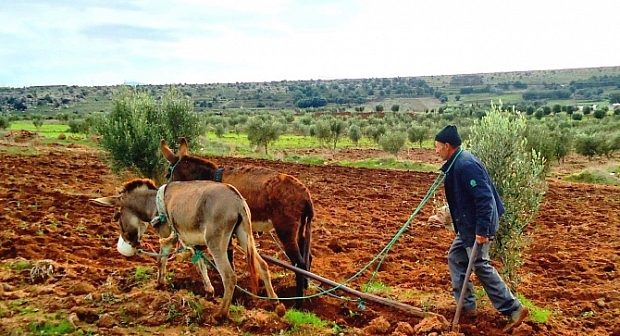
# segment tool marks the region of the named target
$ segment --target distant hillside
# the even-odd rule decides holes
[[[556,104],[568,105],[587,104],[608,104],[620,99],[620,66],[609,67],[492,73],[412,77],[261,82],[239,83],[174,84],[193,100],[196,111],[235,109],[306,109],[352,111],[373,111],[382,108],[386,111],[424,111],[459,106],[486,106],[492,101],[519,105],[523,107]],[[59,112],[79,114],[110,111],[112,107],[113,92],[120,86],[98,86],[90,87],[57,85],[16,88],[0,87],[0,112],[7,113],[53,115]],[[143,85],[131,83],[134,88],[145,90],[156,97],[171,85]]]

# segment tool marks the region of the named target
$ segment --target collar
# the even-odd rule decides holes
[[[214,173],[213,180],[213,181],[218,182],[222,182],[223,175],[224,169],[224,168],[217,168]]]
[[[157,215],[150,221],[151,225],[156,226],[167,222],[168,220],[167,212],[165,206],[164,199],[165,191],[167,184],[164,184],[158,188],[155,201],[156,201]]]

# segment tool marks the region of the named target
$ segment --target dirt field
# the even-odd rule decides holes
[[[209,271],[216,290],[215,298],[203,298],[204,292],[199,274],[184,254],[171,261],[171,283],[166,289],[155,289],[155,261],[147,256],[123,257],[115,250],[119,229],[112,220],[113,210],[88,203],[89,198],[112,194],[122,181],[113,175],[96,152],[84,148],[41,147],[37,156],[7,154],[30,148],[0,145],[0,309],[0,334],[29,334],[49,321],[69,320],[76,334],[114,335],[137,334],[269,335],[282,333],[311,335],[317,332],[290,329],[288,323],[274,312],[274,304],[236,291],[234,301],[238,304],[231,320],[218,325],[208,318],[216,309],[222,293],[218,274]],[[528,230],[532,245],[526,254],[519,291],[537,305],[552,310],[552,315],[546,325],[529,321],[514,331],[515,335],[620,335],[620,188],[551,181],[540,215]],[[313,195],[316,213],[313,223],[313,272],[336,281],[343,281],[354,274],[385,246],[415,208],[436,176],[435,174],[301,165],[233,158],[218,158],[221,165],[255,164],[270,167],[294,175],[306,183]],[[445,316],[452,320],[454,303],[451,297],[446,254],[453,235],[448,229],[428,226],[425,221],[432,213],[432,203],[424,208],[388,255],[376,279],[387,286],[377,293]],[[449,334],[437,326],[399,311],[368,302],[364,310],[359,310],[356,302],[324,296],[307,301],[303,307],[325,320],[337,322],[345,334],[431,335]],[[480,301],[477,319],[463,318],[461,332],[467,335],[499,335],[506,322],[485,298]],[[294,274],[271,265],[274,286],[279,296],[293,295]],[[287,260],[270,236],[265,233],[257,240],[262,253]],[[246,287],[245,260],[237,252],[236,263],[240,286]],[[359,290],[368,280],[371,273],[367,272],[349,285]],[[431,153],[422,151],[415,155],[437,164]],[[156,237],[150,231],[146,240],[155,245]]]

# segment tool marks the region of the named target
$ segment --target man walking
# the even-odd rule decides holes
[[[474,266],[474,271],[484,288],[495,308],[504,315],[509,316],[511,322],[504,328],[504,332],[509,332],[524,321],[529,314],[528,310],[515,298],[490,262],[489,252],[490,242],[498,229],[500,216],[504,213],[504,207],[486,169],[477,157],[460,147],[461,140],[455,125],[448,125],[435,136],[435,151],[445,162],[441,169],[446,174],[444,183],[445,193],[456,234],[448,254],[448,261],[454,297],[458,301],[463,284],[468,263],[475,241],[478,247],[478,251]],[[475,298],[473,294],[473,286],[469,281],[463,304],[464,311],[470,314],[475,313],[476,305]]]

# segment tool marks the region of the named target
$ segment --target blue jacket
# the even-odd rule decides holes
[[[499,219],[505,210],[501,200],[484,165],[477,158],[467,151],[459,149],[446,162],[441,169],[446,175],[444,182],[445,192],[455,230],[461,237],[466,246],[473,246],[476,235],[493,237],[499,228]]]

